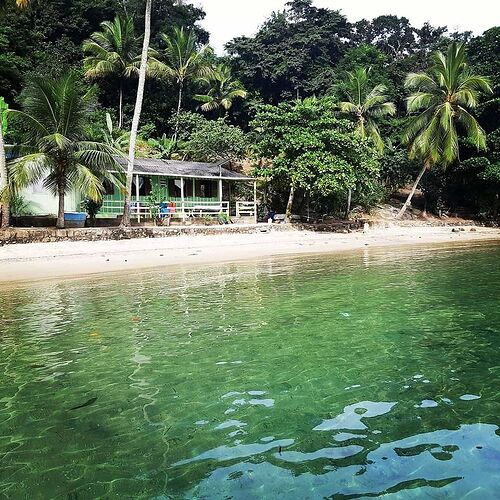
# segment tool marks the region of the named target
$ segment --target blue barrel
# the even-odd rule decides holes
[[[87,215],[86,212],[65,212],[64,217],[65,223],[65,227],[70,228],[84,228],[86,219]]]

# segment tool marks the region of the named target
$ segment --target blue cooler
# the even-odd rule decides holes
[[[64,216],[65,224],[65,228],[81,228],[85,227],[85,223],[87,215],[85,212],[65,212]]]

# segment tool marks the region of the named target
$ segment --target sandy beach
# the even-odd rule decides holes
[[[452,227],[394,227],[383,229],[371,229],[367,233],[357,232],[347,234],[323,233],[306,231],[262,232],[251,234],[198,235],[148,239],[136,239],[117,241],[92,241],[24,244],[20,245],[6,245],[0,249],[0,283],[71,277],[158,267],[255,259],[273,256],[330,253],[373,247],[419,245],[441,243],[461,243],[500,240],[500,229],[463,227],[464,231],[452,232]]]

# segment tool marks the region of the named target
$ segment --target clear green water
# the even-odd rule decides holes
[[[0,498],[306,498],[375,496],[385,493],[396,498],[497,498],[500,487],[500,246],[488,244],[479,247],[366,250],[349,256],[304,257],[159,271],[0,288]]]

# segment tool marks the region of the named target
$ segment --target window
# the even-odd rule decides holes
[[[169,178],[168,181],[168,189],[169,197],[176,198],[181,198],[181,179],[177,179]],[[184,197],[193,197],[193,184],[191,179],[184,179]]]
[[[180,198],[181,196],[181,180],[179,179],[169,179],[168,182],[168,189],[169,197],[176,198],[174,197]]]
[[[152,189],[152,186],[150,178],[142,176],[138,176],[139,184],[139,196],[146,196],[150,194]],[[133,177],[132,188],[132,194],[135,195],[136,191],[136,176]]]
[[[205,198],[211,198],[216,196],[217,192],[217,185],[216,181],[206,180],[197,180],[195,183],[195,196]]]

